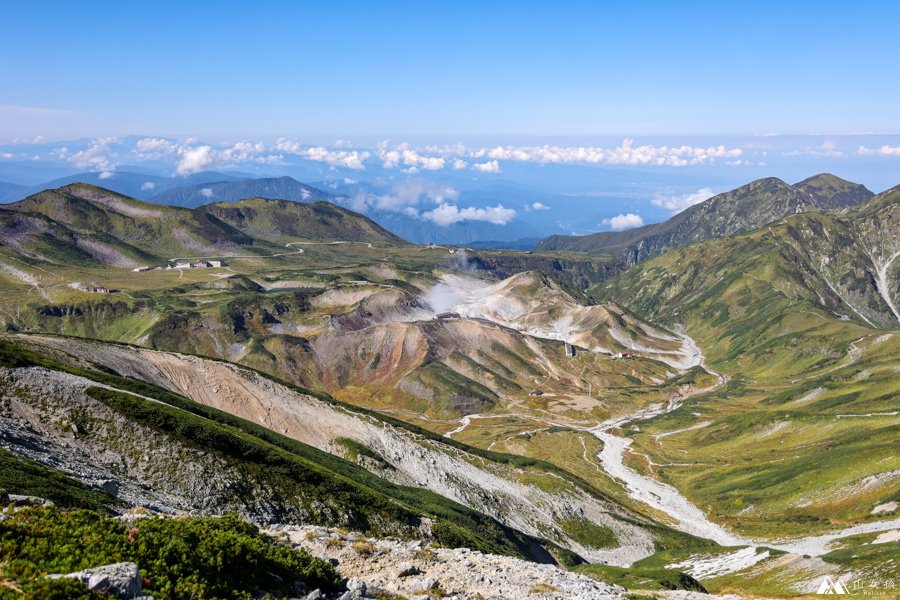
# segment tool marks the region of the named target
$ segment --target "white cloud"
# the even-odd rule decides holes
[[[525,211],[543,211],[550,210],[550,207],[540,202],[534,202],[529,205],[525,205]]]
[[[196,147],[179,150],[180,158],[176,166],[175,174],[182,175],[186,175],[204,170],[214,163],[214,159],[213,148],[209,144]]]
[[[238,142],[229,147],[220,151],[217,158],[221,162],[247,162],[256,158],[261,153],[265,151],[265,147],[262,143]]]
[[[627,214],[620,214],[613,217],[602,220],[601,224],[609,226],[614,230],[623,230],[643,226],[645,221],[637,214],[629,213]]]
[[[486,173],[497,173],[501,170],[499,164],[497,160],[493,160],[482,163],[477,163],[472,165],[472,169],[479,172]]]
[[[900,146],[895,146],[883,145],[881,148],[874,149],[863,146],[859,147],[856,152],[857,154],[867,156],[900,156]]]
[[[465,221],[482,221],[500,225],[505,225],[516,216],[516,210],[507,208],[499,204],[494,207],[479,208],[469,207],[461,209],[455,205],[442,203],[436,208],[421,215],[423,219],[431,221],[442,226],[446,226]]]
[[[430,156],[422,154],[407,143],[403,143],[392,147],[389,140],[384,140],[377,145],[376,153],[385,168],[395,168],[399,166],[404,167],[406,172],[415,172],[419,169],[430,170],[439,170],[444,168],[446,164],[446,158],[439,156]]]
[[[175,172],[179,175],[188,175],[212,167],[251,162],[263,164],[279,164],[283,157],[276,154],[266,154],[267,149],[263,143],[242,141],[217,149],[209,145],[192,146],[197,140],[188,139],[181,143],[163,138],[143,138],[136,143],[133,156],[141,160],[169,160],[176,163]]]
[[[295,154],[300,152],[301,146],[299,142],[295,140],[291,140],[281,137],[276,140],[276,144],[274,148],[276,150]]]
[[[203,188],[199,190],[199,193],[202,197],[207,198],[212,198],[214,194],[211,188]]]
[[[455,170],[460,170],[465,169],[468,165],[469,164],[465,161],[457,158],[453,160],[452,167]]]
[[[358,170],[365,169],[364,161],[372,155],[366,151],[361,151],[331,150],[321,146],[317,146],[294,152],[311,160],[324,162],[335,167],[343,167]]]
[[[142,184],[140,189],[143,191],[151,191],[155,189],[157,185],[153,182],[149,182],[149,181]]]
[[[680,195],[669,195],[665,196],[660,194],[650,201],[653,205],[668,209],[676,213],[684,210],[689,207],[702,202],[715,195],[710,187],[703,187],[694,192]]]
[[[364,206],[381,210],[401,211],[408,207],[417,207],[423,200],[428,200],[438,204],[458,200],[459,192],[453,188],[428,181],[415,179],[401,182],[394,186],[388,194],[377,196],[369,196],[364,199]]]
[[[121,143],[121,139],[114,137],[97,138],[92,141],[89,147],[69,156],[67,147],[57,151],[56,156],[71,163],[78,168],[101,172],[100,178],[105,179],[111,177],[114,170],[117,154],[108,145]]]
[[[680,146],[659,146],[649,145],[635,146],[633,138],[626,138],[618,148],[586,147],[542,146],[520,147],[500,146],[490,149],[485,148],[472,152],[471,157],[526,162],[536,162],[542,164],[604,164],[682,166],[710,163],[719,158],[731,158],[741,156],[744,152],[738,148],[729,149],[722,145],[706,147]]]
[[[134,154],[139,158],[146,160],[156,160],[176,154],[178,149],[178,145],[172,141],[162,138],[144,138],[136,142]]]

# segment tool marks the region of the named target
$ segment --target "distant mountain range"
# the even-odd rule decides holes
[[[141,171],[136,172],[121,170],[109,173],[95,172],[84,172],[53,179],[33,186],[28,186],[0,183],[0,202],[8,202],[18,200],[46,189],[53,189],[75,183],[85,183],[109,189],[133,198],[147,200],[165,190],[172,188],[227,181],[238,181],[245,178],[238,175],[209,171],[205,171],[185,176],[167,177]]]
[[[238,180],[234,179],[214,182],[199,182],[195,184],[170,188],[152,197],[151,201],[161,204],[189,207],[196,207],[213,201],[222,202],[232,202],[248,198],[262,198],[288,200],[296,202],[313,202],[319,200],[334,201],[334,195],[308,185],[301,183],[290,177],[285,176],[277,178],[265,178]]]

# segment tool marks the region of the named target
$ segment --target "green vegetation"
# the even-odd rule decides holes
[[[110,507],[122,506],[120,501],[104,492],[90,488],[78,481],[31,459],[17,456],[0,448],[0,492],[32,496],[49,500],[62,507],[73,507],[98,510],[104,513]]]
[[[561,522],[562,528],[576,541],[585,546],[596,548],[613,548],[618,547],[618,543],[614,533],[610,528],[598,525],[582,517],[574,517]]]
[[[628,590],[685,590],[706,593],[706,590],[701,583],[689,575],[679,571],[661,568],[639,567],[624,568],[607,565],[592,564],[575,567],[575,571],[589,576],[600,581],[621,586]]]
[[[380,454],[353,439],[341,437],[335,439],[334,443],[343,449],[345,458],[352,462],[359,463],[361,458],[371,461],[380,468],[389,469],[394,469]]]
[[[341,580],[330,563],[261,535],[256,527],[233,516],[214,518],[144,518],[128,521],[101,516],[93,512],[79,509],[68,511],[55,508],[26,508],[7,513],[8,518],[0,522],[0,555],[4,556],[0,574],[0,598],[87,597],[77,591],[80,586],[65,582],[49,584],[42,579],[45,574],[66,573],[123,561],[135,562],[140,569],[146,593],[162,599],[256,598],[256,589],[264,589],[278,596],[290,595],[293,582],[303,582],[309,589],[338,590]]]

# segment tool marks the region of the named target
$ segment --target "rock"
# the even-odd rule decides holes
[[[99,487],[105,491],[110,495],[114,497],[118,497],[120,486],[118,482],[114,480],[104,480],[99,483]]]
[[[137,564],[130,562],[121,562],[62,575],[50,575],[51,578],[60,578],[73,579],[83,582],[90,591],[104,593],[120,598],[130,600],[141,596],[142,586],[142,580]]]
[[[435,578],[419,578],[412,581],[409,586],[409,591],[414,594],[419,593],[426,593],[429,591],[438,587],[439,583]]]
[[[367,586],[366,582],[359,578],[353,577],[347,581],[346,587],[348,591],[356,594],[360,596],[364,596],[367,590]]]
[[[317,589],[304,596],[303,600],[324,600],[325,596],[321,590]]]
[[[17,506],[40,506],[51,507],[55,505],[52,501],[36,496],[16,494],[9,494],[7,498],[9,502]]]
[[[401,562],[397,567],[396,571],[395,576],[400,578],[420,574],[421,572],[419,568],[413,564],[408,562]]]

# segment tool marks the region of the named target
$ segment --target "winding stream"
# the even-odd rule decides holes
[[[819,556],[830,551],[830,543],[841,538],[862,533],[871,533],[900,528],[900,518],[857,525],[826,534],[782,541],[752,540],[730,532],[720,525],[709,520],[705,513],[679,492],[675,487],[639,473],[624,463],[626,449],[633,443],[633,439],[613,434],[611,430],[668,413],[678,408],[685,399],[714,391],[726,383],[726,377],[707,366],[699,349],[692,339],[682,333],[686,347],[695,348],[698,354],[700,366],[718,378],[717,383],[708,388],[698,390],[665,406],[657,405],[629,415],[606,421],[589,431],[602,442],[603,448],[597,456],[605,472],[622,483],[631,497],[665,513],[677,521],[676,528],[684,532],[710,539],[724,546],[753,545],[763,545],[789,552]]]

